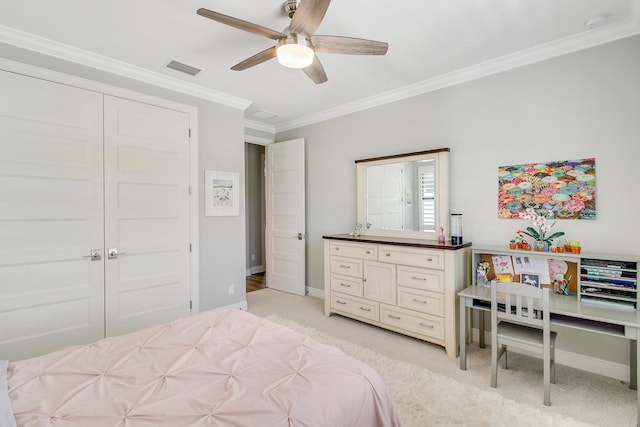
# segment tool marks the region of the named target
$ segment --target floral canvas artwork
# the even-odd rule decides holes
[[[587,158],[579,160],[561,161],[542,163],[532,163],[498,167],[499,202],[498,211],[499,218],[525,219],[532,208],[537,215],[543,215],[550,219],[577,219],[592,220],[596,218],[596,175],[595,158]]]

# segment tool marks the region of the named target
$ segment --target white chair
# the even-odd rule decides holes
[[[540,289],[529,285],[518,283],[503,283],[492,284],[491,303],[492,350],[491,378],[491,387],[497,387],[497,370],[498,360],[504,356],[503,368],[507,369],[507,349],[516,347],[530,353],[534,353],[542,356],[544,365],[544,404],[550,406],[550,382],[555,383],[555,347],[556,333],[550,331],[549,296],[549,288]]]

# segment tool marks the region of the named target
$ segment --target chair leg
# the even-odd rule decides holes
[[[552,349],[551,354],[551,383],[555,384],[556,383],[555,378],[555,349]]]
[[[498,354],[498,349],[495,340],[491,348],[491,378],[490,385],[493,389],[497,387],[497,368],[499,355]]]
[[[503,345],[501,349],[501,355],[502,357],[501,366],[503,369],[507,369],[507,353],[508,355],[507,346],[505,345]]]
[[[550,352],[543,355],[543,361],[544,364],[543,369],[544,393],[544,406],[550,406],[550,381],[552,360]]]
[[[545,375],[544,382],[544,405],[546,406],[550,406],[550,392],[549,373],[550,372],[546,371],[544,377]]]

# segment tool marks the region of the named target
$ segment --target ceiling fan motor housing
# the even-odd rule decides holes
[[[299,3],[299,0],[286,0],[283,5],[283,9],[285,14],[290,18],[292,18],[297,8],[297,4]]]

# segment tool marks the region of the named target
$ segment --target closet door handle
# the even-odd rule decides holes
[[[119,255],[126,255],[126,253],[119,253],[117,248],[112,248],[108,249],[108,258],[111,259],[117,259]]]
[[[102,250],[100,249],[93,249],[90,251],[90,255],[86,255],[82,257],[85,258],[91,258],[91,261],[97,261],[102,260]]]

